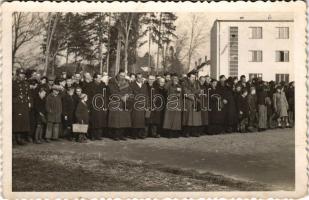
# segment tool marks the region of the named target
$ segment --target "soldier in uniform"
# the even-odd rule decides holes
[[[24,138],[28,138],[29,136],[28,135],[30,131],[30,119],[29,114],[31,106],[30,99],[29,90],[30,88],[28,83],[26,82],[25,77],[25,70],[20,68],[16,70],[16,76],[17,74],[16,80],[13,81],[12,88],[12,101],[13,99],[12,107],[13,115],[12,120],[13,122],[12,127],[15,140],[17,144],[22,145],[26,144]]]

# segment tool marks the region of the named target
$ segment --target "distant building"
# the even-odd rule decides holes
[[[222,74],[228,76],[236,76],[238,77],[243,74],[250,78],[259,77],[267,81],[274,80],[278,82],[281,81],[290,81],[294,80],[293,49],[293,20],[274,20],[270,19],[266,20],[251,20],[241,19],[239,20],[216,20],[212,28],[211,33],[211,77],[217,78]]]

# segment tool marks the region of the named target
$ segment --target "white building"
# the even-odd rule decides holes
[[[249,20],[241,19],[239,20],[217,20],[215,21],[211,31],[211,77],[217,78],[221,75],[232,76],[236,76],[245,75],[250,78],[257,77],[262,77],[262,79],[268,81],[272,80],[279,81],[290,81],[294,80],[293,67],[293,20]]]

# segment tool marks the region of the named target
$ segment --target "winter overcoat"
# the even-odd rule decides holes
[[[287,111],[288,111],[289,106],[284,92],[280,92],[280,93],[277,92],[273,94],[273,101],[274,111],[277,113],[279,117],[287,117],[288,115]]]
[[[187,80],[183,82],[184,105],[184,109],[182,119],[182,125],[185,126],[200,126],[202,125],[201,112],[201,99],[199,94],[201,93],[201,89],[198,82],[193,82],[193,83],[188,80]]]
[[[107,110],[108,102],[108,94],[107,87],[104,82],[98,83],[94,81],[90,89],[88,101],[89,101],[88,105],[90,105],[90,128],[95,129],[100,129],[106,127],[107,127],[108,114]]]
[[[183,98],[182,100],[183,95],[182,88],[180,84],[170,84],[167,88],[167,103],[164,116],[163,128],[165,129],[172,130],[181,130],[182,126],[181,120],[182,116],[182,114],[181,116],[183,105],[182,107],[183,102]]]
[[[110,95],[109,96],[109,104],[108,111],[109,109],[108,118],[108,127],[111,128],[127,128],[131,127],[131,101],[133,101],[129,98],[124,99],[126,98],[124,97],[132,94],[132,91],[130,86],[128,82],[124,80],[121,84],[117,79],[118,78],[115,78],[111,79],[108,85]]]
[[[131,114],[132,124],[132,128],[145,128],[145,115],[147,107],[148,100],[148,92],[147,85],[143,83],[141,86],[141,88],[135,81],[130,84],[134,96],[133,103],[132,111]]]
[[[48,122],[57,123],[61,123],[62,107],[62,101],[59,95],[56,96],[52,93],[51,93],[47,96],[46,101],[47,120]]]
[[[31,103],[30,105],[29,86],[29,85],[26,81],[14,80],[12,84],[12,112],[13,110],[12,117],[12,126],[13,132],[29,132],[30,130],[30,117],[29,115]]]

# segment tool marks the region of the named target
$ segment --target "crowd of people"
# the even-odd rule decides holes
[[[141,139],[148,137],[165,137],[169,138],[182,137],[197,137],[207,134],[216,134],[238,132],[244,133],[249,132],[263,131],[274,128],[288,128],[294,125],[294,82],[287,83],[283,82],[277,83],[273,81],[267,82],[259,78],[246,79],[243,74],[240,78],[220,76],[219,80],[213,79],[209,76],[199,76],[194,71],[184,75],[166,73],[161,75],[144,75],[140,73],[127,75],[122,69],[115,77],[110,77],[105,73],[101,74],[77,73],[70,75],[64,72],[58,77],[51,76],[45,77],[34,71],[26,75],[25,69],[19,68],[13,78],[13,108],[13,143],[19,145],[34,143],[38,144],[58,141],[61,137],[72,141],[85,142],[89,140],[102,140],[102,138],[110,138],[114,140]],[[85,133],[73,131],[74,124],[88,125]]]

